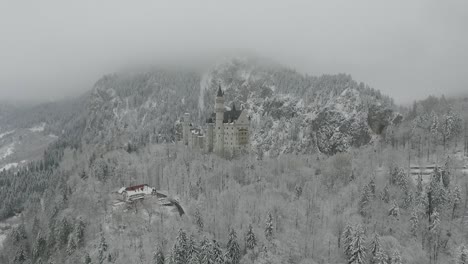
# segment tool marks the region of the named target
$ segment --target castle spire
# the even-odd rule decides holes
[[[222,97],[223,96],[223,92],[221,88],[221,85],[219,85],[218,92],[217,93],[217,97]]]

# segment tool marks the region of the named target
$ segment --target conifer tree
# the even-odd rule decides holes
[[[252,225],[250,223],[249,228],[249,229],[246,235],[246,248],[250,250],[252,250],[257,246],[257,242],[256,237],[253,231]]]
[[[108,245],[105,239],[103,231],[101,231],[100,238],[100,243],[98,247],[98,260],[100,264],[104,263],[104,262],[106,258],[106,253],[108,249]]]
[[[388,264],[388,261],[387,263],[388,258],[387,254],[381,249],[378,251],[377,251],[376,255],[373,261],[374,264]]]
[[[205,237],[204,238],[201,243],[200,248],[200,259],[201,263],[206,264],[211,264],[215,263],[213,257],[213,247],[209,240]]]
[[[364,231],[361,225],[357,225],[354,232],[353,239],[351,243],[351,255],[348,262],[349,264],[353,263],[358,264],[363,264],[366,258],[365,239],[366,239]]]
[[[212,253],[212,259],[214,264],[225,264],[223,263],[225,262],[224,255],[221,248],[219,244],[216,240],[213,240],[212,246],[213,244]]]
[[[465,244],[462,244],[457,250],[456,252],[455,259],[454,259],[456,264],[468,264],[468,249]]]
[[[397,218],[399,217],[400,213],[399,207],[397,202],[395,200],[392,202],[392,206],[390,208],[388,215]]]
[[[368,185],[370,192],[370,193],[374,198],[376,194],[376,192],[375,177],[372,177]]]
[[[88,252],[87,254],[86,252],[83,263],[86,264],[91,264],[92,262],[91,258]]]
[[[268,241],[272,241],[271,240],[273,237],[273,218],[271,212],[269,212],[267,218],[265,228],[265,236]]]
[[[372,257],[372,259],[375,259],[377,254],[381,249],[381,246],[380,237],[376,231],[373,235],[371,242],[370,240],[369,248],[368,252],[369,251]]]
[[[402,260],[400,252],[396,249],[392,251],[391,260],[390,264],[402,264]]]
[[[75,251],[77,249],[77,245],[76,240],[74,236],[70,237],[70,238],[68,242],[67,249],[67,253],[68,255],[72,255]]]
[[[231,228],[228,241],[226,250],[227,250],[225,259],[227,264],[239,264],[240,260],[240,249],[239,245],[237,241],[237,235],[234,229],[235,228]]]
[[[298,199],[299,199],[302,194],[303,190],[302,186],[298,185],[295,187],[295,198]]]
[[[352,243],[354,234],[354,230],[352,226],[348,223],[345,228],[342,235],[342,239],[344,247],[344,252],[348,259],[351,257],[352,249]]]
[[[386,185],[383,190],[381,194],[381,199],[386,203],[388,203],[390,199],[389,189],[388,185]]]
[[[202,232],[204,227],[204,224],[202,216],[198,208],[197,207],[195,214],[195,221],[198,228],[200,232]]]
[[[75,225],[73,233],[73,236],[75,240],[77,248],[78,247],[82,247],[84,244],[84,233],[86,226],[82,219],[80,217]]]
[[[41,256],[45,253],[47,246],[47,242],[43,235],[42,236],[42,232],[39,231],[38,235],[37,236],[36,242],[33,248],[33,258],[37,258]]]
[[[180,258],[179,251],[177,241],[173,246],[171,251],[170,258],[170,264],[177,264],[184,263],[181,261],[184,261]]]
[[[179,228],[179,232],[173,247],[172,254],[172,256],[173,264],[186,264],[188,260],[188,248],[187,237],[185,231]]]
[[[416,209],[417,208],[413,209],[410,219],[411,232],[415,237],[417,234],[417,232],[419,228],[419,221],[418,214]]]
[[[429,230],[431,234],[436,235],[439,233],[440,223],[439,213],[436,211],[435,210],[431,216],[431,223],[429,227]]]
[[[198,259],[198,250],[196,246],[196,242],[194,236],[192,235],[190,235],[187,241],[187,250],[186,254],[187,256],[187,261],[189,261],[191,259]]]
[[[422,194],[423,190],[422,179],[422,175],[418,175],[417,184],[417,191],[418,195]]]
[[[448,188],[450,184],[450,166],[451,160],[449,156],[448,156],[442,169],[441,173],[443,186],[446,188]]]
[[[453,205],[452,210],[452,220],[454,219],[456,210],[458,209],[461,203],[461,192],[459,186],[455,186],[455,187],[452,193],[452,201]]]
[[[361,215],[361,216],[366,217],[369,208],[369,204],[371,193],[371,192],[368,186],[366,185],[363,189],[361,195],[359,203],[359,211]]]
[[[165,263],[165,259],[163,251],[161,247],[158,247],[156,251],[153,256],[153,263],[156,264],[163,264]]]

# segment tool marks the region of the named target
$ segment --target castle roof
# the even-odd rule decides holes
[[[217,94],[217,97],[221,97],[225,94],[222,92],[221,86],[220,84],[219,86]]]
[[[236,111],[235,106],[232,110],[224,112],[223,123],[227,123],[232,122],[238,119],[240,116],[242,112],[242,110],[237,110]],[[216,119],[216,113],[212,113],[211,117],[207,119],[207,123],[213,123]]]

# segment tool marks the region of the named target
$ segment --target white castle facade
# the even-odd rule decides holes
[[[246,110],[237,110],[234,104],[231,110],[226,111],[224,105],[224,94],[220,86],[215,99],[215,112],[207,119],[205,132],[200,128],[194,128],[191,124],[189,113],[185,113],[182,128],[182,140],[183,144],[206,153],[213,152],[222,157],[233,157],[250,150],[249,134],[250,120]]]

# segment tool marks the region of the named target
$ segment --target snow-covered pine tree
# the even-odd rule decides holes
[[[170,260],[169,263],[172,264],[178,264],[183,263],[181,257],[179,253],[178,244],[179,243],[175,242],[172,248],[170,256]]]
[[[372,259],[376,259],[375,258],[377,254],[381,249],[381,245],[380,236],[375,232],[372,237],[372,239],[370,242],[368,252],[370,252]]]
[[[390,199],[389,189],[388,185],[386,185],[383,190],[381,194],[381,198],[385,203],[389,203]]]
[[[38,258],[42,255],[46,253],[47,246],[47,242],[41,231],[40,230],[37,236],[36,241],[33,248],[33,258]]]
[[[398,203],[394,200],[392,203],[391,207],[390,207],[388,215],[393,217],[398,218],[400,214],[400,212],[399,208]]]
[[[239,245],[237,241],[237,235],[233,227],[231,230],[229,234],[229,238],[226,249],[226,254],[225,258],[227,264],[239,264],[240,260],[240,249]]]
[[[410,229],[413,236],[417,236],[417,232],[419,228],[419,216],[416,208],[414,208],[411,214],[410,221]]]
[[[388,264],[388,255],[381,249],[379,249],[376,253],[375,257],[371,260],[374,261],[371,263],[376,264]]]
[[[404,200],[403,204],[403,208],[406,209],[410,208],[411,207],[414,200],[414,196],[412,191],[407,189],[405,192]]]
[[[271,240],[273,237],[273,218],[271,212],[269,212],[267,218],[265,228],[265,236],[268,241],[272,241]]]
[[[64,246],[68,245],[68,239],[70,234],[72,230],[72,228],[70,224],[66,218],[63,218],[58,224],[56,235],[57,235],[56,242],[57,240],[57,244],[56,244],[58,248],[62,248]]]
[[[418,195],[422,194],[423,190],[422,179],[422,175],[418,175],[417,184],[417,191]]]
[[[209,240],[208,240],[205,236],[200,245],[200,259],[201,263],[206,264],[212,264],[214,263],[213,254],[213,247]]]
[[[463,244],[458,247],[458,248],[455,255],[454,262],[456,264],[468,264],[468,249],[465,244]]]
[[[368,186],[366,184],[363,189],[361,193],[361,196],[359,202],[359,213],[360,213],[362,217],[366,217],[368,212],[370,199],[371,197],[371,192]]]
[[[178,235],[174,244],[172,254],[173,264],[186,264],[188,260],[188,243],[186,234],[184,230],[183,229],[179,229]]]
[[[198,255],[198,249],[196,244],[195,237],[192,235],[190,235],[187,241],[187,261],[192,258],[193,255]]]
[[[303,190],[302,186],[298,185],[295,187],[295,199],[299,199],[302,194]]]
[[[440,230],[440,219],[439,214],[435,209],[431,216],[431,223],[429,227],[429,230],[431,234],[437,236]]]
[[[374,198],[376,194],[376,188],[375,181],[375,177],[373,176],[370,181],[368,185],[370,192],[370,193],[372,196]]]
[[[67,248],[67,253],[68,255],[72,255],[75,251],[77,249],[77,245],[75,236],[73,234],[68,241]]]
[[[249,229],[247,233],[246,234],[246,247],[248,250],[252,250],[257,246],[257,242],[256,237],[253,231],[253,228],[251,224],[249,224]]]
[[[452,220],[454,219],[456,211],[459,207],[461,203],[461,193],[460,188],[459,186],[455,186],[452,192],[452,205],[453,203],[452,212]]]
[[[399,251],[400,250],[394,249],[392,252],[391,256],[391,260],[390,264],[402,264],[402,260],[401,255]]]
[[[76,241],[76,245],[78,248],[83,246],[84,244],[84,233],[86,226],[84,222],[80,216],[75,224],[73,232],[73,235]]]
[[[351,253],[350,257],[348,261],[349,264],[355,263],[356,264],[362,264],[365,262],[366,256],[365,240],[366,238],[364,230],[362,226],[358,224],[355,229],[355,230],[351,244]]]
[[[106,253],[108,249],[108,245],[105,239],[103,231],[101,231],[100,236],[100,242],[98,248],[98,260],[100,264],[104,263],[104,262],[106,258]]]
[[[354,234],[354,230],[352,226],[348,223],[345,228],[342,235],[342,239],[344,248],[344,252],[348,259],[350,258],[352,251],[352,243]]]
[[[447,156],[445,163],[442,169],[442,182],[444,187],[447,188],[448,188],[450,184],[451,170],[451,161],[450,156]]]
[[[221,247],[217,241],[215,240],[213,240],[212,246],[213,244],[212,253],[212,259],[215,261],[212,263],[217,264],[224,264],[225,262],[224,255],[222,251]]]
[[[156,264],[163,264],[165,263],[165,259],[164,254],[162,248],[163,247],[157,247],[157,249],[155,253],[153,255],[153,263]]]
[[[195,212],[195,222],[199,230],[199,232],[202,232],[204,227],[204,223],[203,218],[201,214],[201,213],[198,208],[197,208]]]
[[[91,264],[92,262],[92,260],[89,254],[90,253],[86,253],[84,257],[83,262],[85,264]]]

